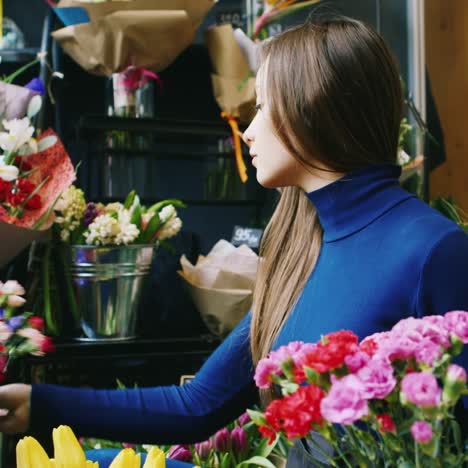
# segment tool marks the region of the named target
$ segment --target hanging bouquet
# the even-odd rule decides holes
[[[56,215],[54,228],[61,241],[73,245],[91,245],[100,246],[146,244],[156,243],[164,247],[170,247],[165,240],[177,235],[182,226],[182,222],[178,215],[176,208],[186,207],[184,203],[176,199],[163,200],[148,207],[141,204],[138,196],[134,190],[128,195],[124,203],[116,202],[106,204],[86,202],[83,191],[72,185],[60,198],[55,206]]]
[[[54,347],[51,339],[43,334],[44,327],[44,323],[42,319],[27,312],[20,314],[16,311],[26,302],[23,297],[25,290],[17,281],[9,280],[4,283],[0,282],[0,384],[4,381],[6,377],[7,367],[10,361],[21,356],[29,354],[41,356],[48,352],[54,351]]]
[[[54,458],[50,459],[45,451],[36,439],[32,437],[25,437],[19,441],[16,448],[17,462],[17,468],[50,468],[54,467],[71,468],[99,468],[99,464],[86,459],[84,452],[70,427],[66,426],[60,426],[53,431]],[[135,453],[132,449],[128,448],[123,450],[115,457],[110,466],[112,468],[140,468],[141,464],[140,455]],[[166,468],[164,452],[154,447],[147,455],[143,468]]]
[[[74,168],[68,155],[63,146],[53,131],[49,129],[38,135],[34,127],[33,120],[41,108],[45,85],[38,79],[34,79],[24,87],[13,85],[12,80],[43,57],[41,57],[23,67],[11,75],[0,80],[0,113],[2,117],[0,130],[0,268],[31,242],[44,236],[38,231],[47,229],[53,221],[53,206],[62,192],[69,187],[75,178]]]
[[[468,457],[454,413],[454,409],[461,396],[467,394],[466,370],[452,362],[468,341],[468,312],[454,311],[441,316],[428,316],[421,319],[409,318],[402,320],[388,332],[374,334],[359,342],[357,336],[346,330],[335,332],[322,337],[318,343],[293,342],[272,352],[257,365],[255,376],[257,387],[265,389],[276,386],[283,395],[269,404],[264,413],[248,411],[262,434],[272,442],[282,433],[290,440],[307,437],[310,446],[322,461],[332,466],[363,467],[420,467],[465,466]]]

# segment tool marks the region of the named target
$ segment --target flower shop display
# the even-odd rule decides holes
[[[170,65],[182,51],[192,43],[196,30],[209,10],[215,2],[211,0],[135,0],[122,2],[108,1],[93,2],[76,0],[61,0],[57,3],[48,0],[66,26],[52,33],[53,37],[72,58],[85,70],[91,73],[108,76],[124,70],[129,66],[142,67],[158,72]]]
[[[27,436],[19,441],[16,448],[17,464],[17,468],[51,468],[55,467],[68,468],[99,468],[99,464],[86,459],[85,453],[83,451],[71,428],[67,426],[60,426],[53,430],[54,459],[50,459],[45,451],[35,438]],[[115,458],[109,468],[141,468],[141,464],[140,455],[135,453],[131,448],[125,448]],[[164,453],[157,448],[153,447],[148,454],[142,468],[165,468],[166,465]]]
[[[0,384],[5,381],[9,362],[26,354],[41,356],[54,350],[54,346],[51,339],[43,334],[44,328],[43,319],[28,312],[18,313],[18,310],[24,305],[25,301],[23,297],[25,293],[24,289],[16,280],[9,280],[4,283],[0,281]]]
[[[150,269],[155,251],[160,246],[171,248],[167,241],[181,230],[182,224],[176,208],[186,207],[180,200],[173,199],[163,200],[148,207],[141,204],[138,196],[133,190],[127,197],[124,203],[116,202],[106,204],[86,202],[83,191],[73,185],[64,192],[55,205],[55,222],[53,228],[53,241],[49,243],[41,264],[43,301],[37,301],[35,305],[45,307],[46,328],[54,334],[61,334],[64,317],[60,310],[51,311],[52,294],[50,285],[56,280],[62,283],[54,293],[63,296],[62,303],[73,323],[75,338],[87,340],[117,340],[134,338],[138,305],[145,279]]]
[[[455,406],[462,396],[468,394],[465,369],[453,362],[468,341],[468,311],[451,311],[442,316],[427,316],[421,319],[409,318],[400,321],[389,332],[375,333],[359,342],[358,337],[348,330],[337,331],[324,336],[316,343],[293,342],[272,352],[258,363],[255,374],[256,385],[261,389],[276,389],[281,391],[281,396],[270,403],[264,412],[248,411],[260,431],[270,442],[274,442],[278,434],[283,434],[290,440],[305,438],[324,462],[332,466],[399,467],[421,467],[466,466],[468,456],[455,415]],[[314,434],[319,435],[328,443],[325,449]]]
[[[34,240],[45,237],[41,230],[46,230],[53,222],[53,207],[60,194],[75,181],[75,172],[67,152],[53,131],[49,128],[37,136],[33,123],[34,118],[40,110],[42,102],[41,96],[46,86],[37,78],[24,87],[18,87],[11,83],[18,75],[44,57],[40,57],[0,81],[0,114],[9,117],[3,119],[0,128],[0,226],[0,266],[4,265]]]
[[[246,466],[258,466],[270,468],[278,468],[284,466],[288,448],[287,442],[281,437],[276,438],[273,444],[268,444],[266,439],[262,438],[248,414],[246,412],[226,427],[221,429],[208,439],[194,444],[163,446],[157,447],[167,454],[165,458],[193,464],[208,468],[234,468]],[[149,445],[140,445],[112,442],[104,440],[91,438],[80,440],[85,451],[90,451],[90,457],[95,449],[112,448],[119,450],[129,448],[142,453],[150,452],[156,447]]]

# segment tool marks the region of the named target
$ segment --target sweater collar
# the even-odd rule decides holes
[[[389,164],[378,164],[350,173],[339,179],[317,190],[306,194],[316,208],[319,219],[324,230],[323,242],[332,242],[351,235],[361,230],[394,206],[407,199],[415,196],[402,189],[399,184],[399,177],[401,173],[400,166]]]

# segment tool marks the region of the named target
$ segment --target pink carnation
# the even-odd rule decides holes
[[[412,424],[410,430],[412,435],[415,440],[419,443],[427,443],[431,441],[433,435],[432,432],[432,428],[430,424],[424,421],[417,421]]]
[[[392,330],[392,333],[395,332],[403,334],[409,337],[413,341],[418,342],[430,342],[448,348],[450,345],[450,338],[448,333],[446,327],[440,325],[440,321],[436,319],[417,319],[413,317],[409,317],[409,318],[402,320],[395,325]]]
[[[434,375],[427,372],[414,372],[406,375],[401,382],[401,392],[404,398],[415,405],[425,407],[431,407],[436,406],[440,403],[441,397],[441,390]]]
[[[320,409],[323,417],[329,422],[341,424],[351,424],[368,414],[368,405],[364,395],[365,390],[363,385],[355,375],[351,374],[339,379],[335,379],[328,394],[321,402]]]
[[[34,348],[35,350],[31,352],[31,354],[40,356],[44,355],[48,351],[47,347],[49,343],[49,338],[43,335],[39,330],[32,328],[23,328],[18,331],[18,335],[28,339],[30,343]]]
[[[378,399],[382,399],[392,392],[397,383],[392,365],[387,362],[376,359],[372,359],[362,368],[357,372],[357,376],[364,386],[364,398],[369,399],[377,398]]]
[[[345,359],[345,363],[351,373],[355,373],[367,364],[370,358],[368,354],[362,351],[359,351],[354,354],[346,356]]]
[[[419,364],[424,363],[430,366],[432,366],[436,360],[437,360],[442,356],[443,352],[443,348],[440,346],[431,342],[427,342],[418,347],[415,351],[415,356],[416,360]]]
[[[257,387],[262,388],[269,388],[272,382],[272,376],[281,374],[281,370],[278,364],[269,358],[264,358],[259,361],[256,368],[254,377]]]
[[[453,311],[445,314],[444,319],[445,326],[449,333],[456,335],[464,344],[468,344],[468,312],[462,311]]]
[[[466,382],[467,378],[467,374],[464,368],[460,366],[455,364],[452,364],[448,366],[446,377],[448,382]]]

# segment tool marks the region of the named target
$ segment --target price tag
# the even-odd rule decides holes
[[[264,231],[261,229],[252,228],[240,226],[235,226],[233,232],[231,243],[236,246],[244,244],[248,246],[253,249],[257,249],[259,246],[261,237]]]

